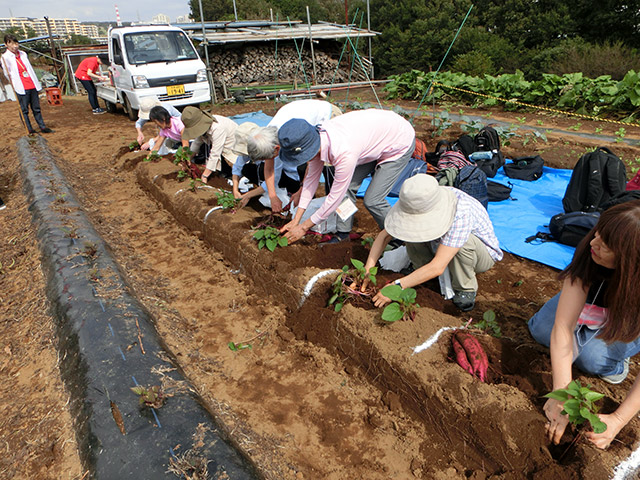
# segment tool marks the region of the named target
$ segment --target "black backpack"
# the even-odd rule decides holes
[[[626,185],[626,169],[621,160],[606,147],[599,147],[593,152],[584,154],[576,164],[562,202],[566,213],[578,211],[591,212],[597,211],[611,198],[625,191]]]
[[[462,153],[468,160],[471,153],[477,150],[476,149],[474,141],[471,136],[466,134],[459,137],[451,146],[452,150]]]
[[[496,130],[490,126],[484,126],[474,138],[475,151],[485,151],[492,152],[493,156],[489,159],[474,160],[478,167],[482,169],[489,178],[494,178],[499,168],[504,165],[504,157],[500,149],[500,139]]]
[[[528,244],[535,239],[539,239],[542,241],[554,241],[571,246],[576,247],[598,222],[600,216],[600,212],[579,212],[562,213],[553,216],[549,224],[549,228],[550,234],[539,232],[535,235],[529,237],[525,240]]]
[[[501,183],[490,180],[487,180],[487,186],[488,202],[495,202],[505,200],[511,198],[511,194],[513,186],[510,182],[506,185]]]
[[[481,169],[474,165],[467,165],[460,169],[453,186],[463,191],[476,199],[486,208],[488,203],[487,184],[487,179],[485,174]]]
[[[640,190],[628,190],[621,193],[612,197],[607,201],[600,205],[600,210],[602,211],[606,210],[612,207],[626,202],[640,199]]]
[[[518,157],[514,159],[512,163],[505,163],[504,168],[504,174],[511,178],[529,181],[534,181],[541,177],[544,164],[543,159],[538,155],[534,156]]]
[[[489,126],[484,126],[478,133],[474,138],[475,150],[478,151],[500,151],[500,140],[499,136],[497,132],[493,127]]]

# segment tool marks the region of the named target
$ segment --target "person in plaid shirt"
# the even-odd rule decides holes
[[[453,302],[462,312],[473,309],[478,286],[476,274],[489,270],[503,255],[486,209],[473,197],[455,188],[440,186],[433,176],[419,174],[405,181],[401,189],[398,202],[393,206],[386,217],[383,230],[376,237],[365,266],[367,270],[374,267],[391,239],[396,238],[406,243],[407,252],[415,270],[411,274],[394,281],[403,288],[413,287],[441,275],[448,266],[454,293]],[[391,301],[379,292],[373,299],[377,308],[385,305]]]

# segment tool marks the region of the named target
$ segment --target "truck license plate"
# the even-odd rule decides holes
[[[185,93],[185,90],[184,85],[177,85],[173,86],[167,86],[167,94],[168,96],[181,95]]]

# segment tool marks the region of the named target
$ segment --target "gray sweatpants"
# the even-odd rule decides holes
[[[384,220],[388,211],[391,208],[386,198],[402,172],[411,158],[415,148],[415,138],[410,147],[403,156],[396,160],[383,163],[378,165],[374,162],[358,165],[355,169],[352,179],[345,197],[350,199],[355,205],[356,199],[356,194],[364,179],[371,173],[372,178],[364,197],[364,204],[378,225],[380,229],[384,229]],[[338,216],[337,225],[337,232],[350,232],[353,224],[353,215],[344,222]]]

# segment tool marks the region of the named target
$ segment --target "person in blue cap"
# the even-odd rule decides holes
[[[370,109],[345,113],[316,127],[301,119],[293,119],[285,123],[279,130],[280,158],[284,163],[296,167],[307,162],[307,170],[303,183],[299,206],[293,219],[281,229],[290,243],[297,241],[313,226],[323,221],[345,201],[345,197],[355,204],[357,191],[365,178],[371,174],[371,181],[364,197],[364,204],[380,228],[384,229],[384,220],[390,206],[386,198],[414,152],[415,146],[415,131],[409,122],[392,111]],[[309,219],[300,224],[304,212],[315,195],[323,168],[325,164],[335,167],[334,181],[324,203]],[[330,241],[335,243],[348,239],[353,224],[353,215],[338,215],[337,234]]]

